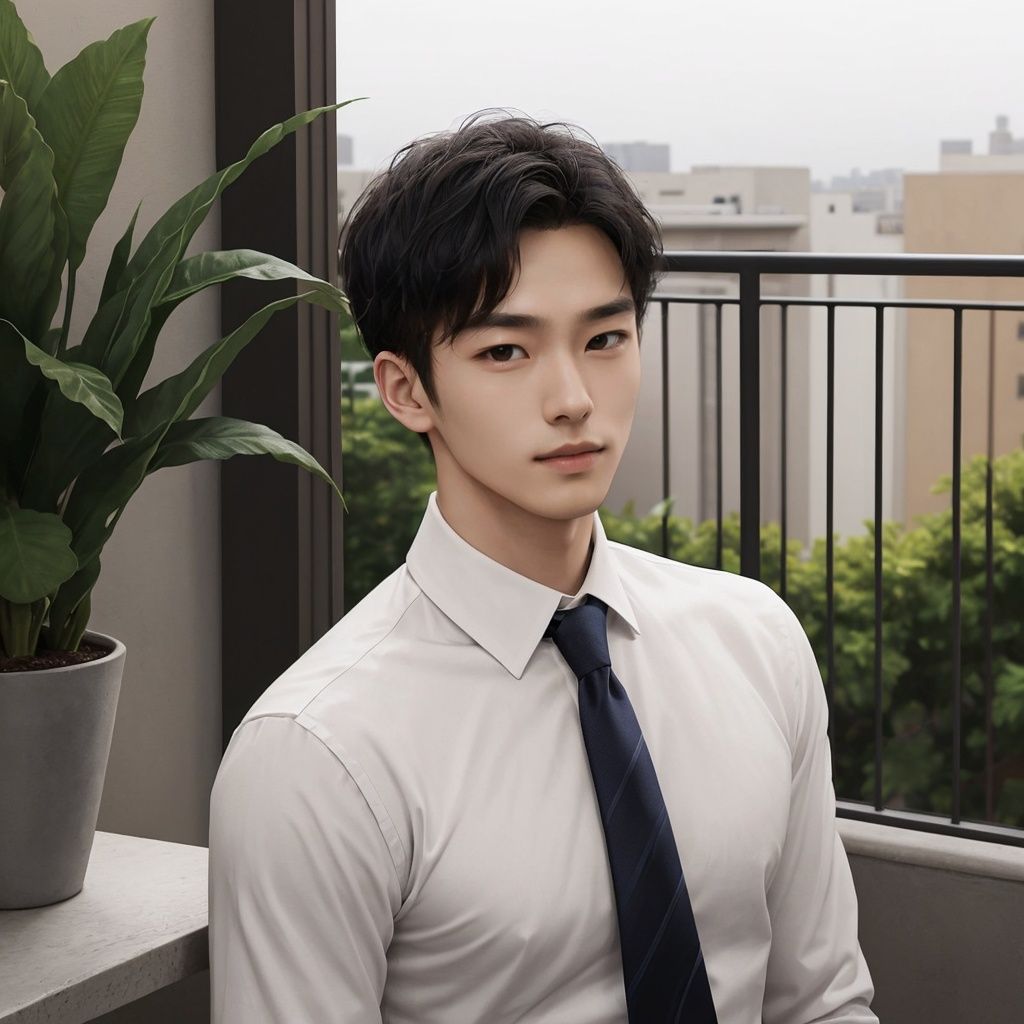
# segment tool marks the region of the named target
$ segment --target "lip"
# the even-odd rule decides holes
[[[564,445],[561,448],[545,456],[539,456],[538,459],[558,458],[603,450],[603,446],[595,446],[589,443],[583,442]]]
[[[537,460],[558,471],[567,473],[580,472],[589,469],[604,450],[603,448],[575,454],[554,456]]]

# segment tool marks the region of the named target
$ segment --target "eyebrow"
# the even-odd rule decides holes
[[[535,329],[547,326],[548,320],[527,314],[493,312],[478,321],[474,326],[482,328],[496,327],[510,329]],[[582,312],[576,320],[580,323],[593,323],[626,312],[635,312],[635,304],[631,297],[624,296],[597,306]]]

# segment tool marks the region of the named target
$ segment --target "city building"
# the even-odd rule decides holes
[[[1009,254],[1024,254],[1024,153],[977,156],[971,170],[908,174],[905,182],[904,239],[907,252]],[[950,494],[930,494],[930,488],[941,475],[952,473],[953,313],[940,310],[912,310],[907,315],[907,388],[906,401],[905,512],[909,526],[914,516],[950,507]],[[991,424],[994,457],[1024,444],[1024,312],[965,311],[963,317],[962,464],[988,451],[988,432]],[[948,278],[906,278],[905,292],[910,299],[956,299],[1024,304],[1024,280],[993,277]],[[1021,161],[1020,170],[997,171],[987,160]]]
[[[1002,173],[1014,171],[1024,171],[1024,137],[1014,137],[1009,126],[1009,119],[1005,114],[996,117],[996,128],[989,132],[987,153],[974,153],[972,139],[949,139],[940,141],[940,172],[993,172]]]
[[[337,164],[339,168],[343,166],[350,166],[353,162],[353,157],[354,141],[353,136],[340,132],[337,135]]]
[[[646,207],[660,224],[664,250],[805,250],[809,247],[809,173],[805,168],[697,165],[688,172],[670,173],[640,172],[629,175]],[[658,296],[706,295],[708,304],[672,303],[668,304],[668,375],[669,495],[674,499],[672,513],[698,521],[715,518],[717,510],[715,299],[737,296],[737,279],[729,274],[665,274],[657,290]],[[651,303],[643,329],[643,368],[642,388],[630,441],[605,504],[616,513],[630,499],[641,515],[662,499],[662,328],[660,303]],[[778,318],[766,314],[761,323],[762,521],[778,521],[781,514],[780,378],[781,344]],[[797,322],[790,328],[789,365],[790,392],[787,515],[789,535],[809,541],[810,488],[806,458],[793,454],[792,439],[807,436],[808,403],[794,397],[806,394],[807,358],[806,327]],[[722,514],[740,509],[738,352],[738,313],[735,305],[722,307]],[[808,283],[805,277],[781,277],[763,280],[764,294],[804,294]]]
[[[812,183],[812,192],[850,194],[853,212],[877,212],[898,213],[902,205],[902,188],[903,170],[898,168],[887,168],[861,173],[860,168],[854,168],[849,175],[833,177],[828,185],[818,181]]]
[[[627,143],[614,143],[602,144],[602,150],[624,170],[631,172],[668,172],[670,168],[670,148],[668,144],[654,144],[641,141]]]
[[[873,519],[875,498],[875,309],[839,306],[835,311],[833,531],[845,537],[864,533],[864,521]],[[883,312],[882,417],[882,520],[903,519],[903,500],[906,370],[905,311],[890,307]],[[856,253],[895,254],[903,251],[902,214],[859,210],[855,205],[857,182],[851,192],[818,191],[811,194],[811,251],[818,253]],[[810,405],[806,458],[810,464],[811,536],[826,536],[827,308],[813,307],[805,311],[794,308],[790,315],[797,318],[802,312],[809,319],[809,385],[805,396]],[[891,302],[902,298],[902,278],[895,276],[811,275],[811,297]]]

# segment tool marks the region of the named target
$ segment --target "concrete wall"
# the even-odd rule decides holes
[[[146,479],[128,505],[102,555],[102,572],[93,592],[89,628],[121,639],[128,650],[97,828],[101,830],[194,845],[208,845],[208,796],[220,757],[220,624],[219,463],[206,462],[161,470]],[[111,249],[125,228],[138,201],[143,200],[135,232],[136,242],[172,202],[215,170],[213,5],[203,0],[111,0],[73,5],[63,0],[22,0],[17,7],[41,50],[51,75],[85,46],[142,17],[157,16],[150,30],[142,108],[109,202],[91,234],[87,258],[77,276],[70,345],[77,344],[95,309]],[[177,372],[219,337],[219,296],[211,289],[184,302],[165,324],[143,390]],[[119,1022],[201,1021],[209,1018],[207,973],[120,1012]],[[188,252],[219,248],[219,207],[214,205]],[[194,413],[196,417],[219,413],[219,386]],[[188,996],[188,1013],[180,1011],[182,996]]]
[[[876,988],[872,1006],[882,1024],[1017,1024],[1024,1014],[1024,945],[1019,924],[1024,913],[1024,848],[847,819],[839,819],[836,824],[849,860],[858,900],[860,943]]]
[[[219,462],[203,462],[159,471],[147,478],[131,499],[102,555],[102,572],[93,592],[89,628],[121,639],[128,649],[98,826],[102,830],[195,845],[207,845],[208,792],[220,758]],[[147,15],[157,15],[150,30],[142,109],[109,201],[91,236],[87,257],[77,277],[70,343],[76,345],[95,310],[109,256],[137,204],[143,201],[135,232],[136,242],[173,201],[215,170],[213,39],[213,8],[203,0],[111,0],[85,5],[69,5],[63,0],[34,0],[18,8],[43,53],[51,75],[87,44]],[[219,337],[219,300],[213,288],[187,300],[168,318],[142,391],[178,372]],[[215,204],[188,252],[219,248],[219,210]],[[196,417],[219,413],[219,386],[195,412]]]

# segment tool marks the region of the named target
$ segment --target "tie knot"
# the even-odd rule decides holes
[[[552,638],[571,669],[578,679],[595,670],[610,666],[610,658],[607,640],[606,604],[594,595],[587,595],[583,603],[572,608],[559,610],[555,613],[544,634],[544,638]]]

